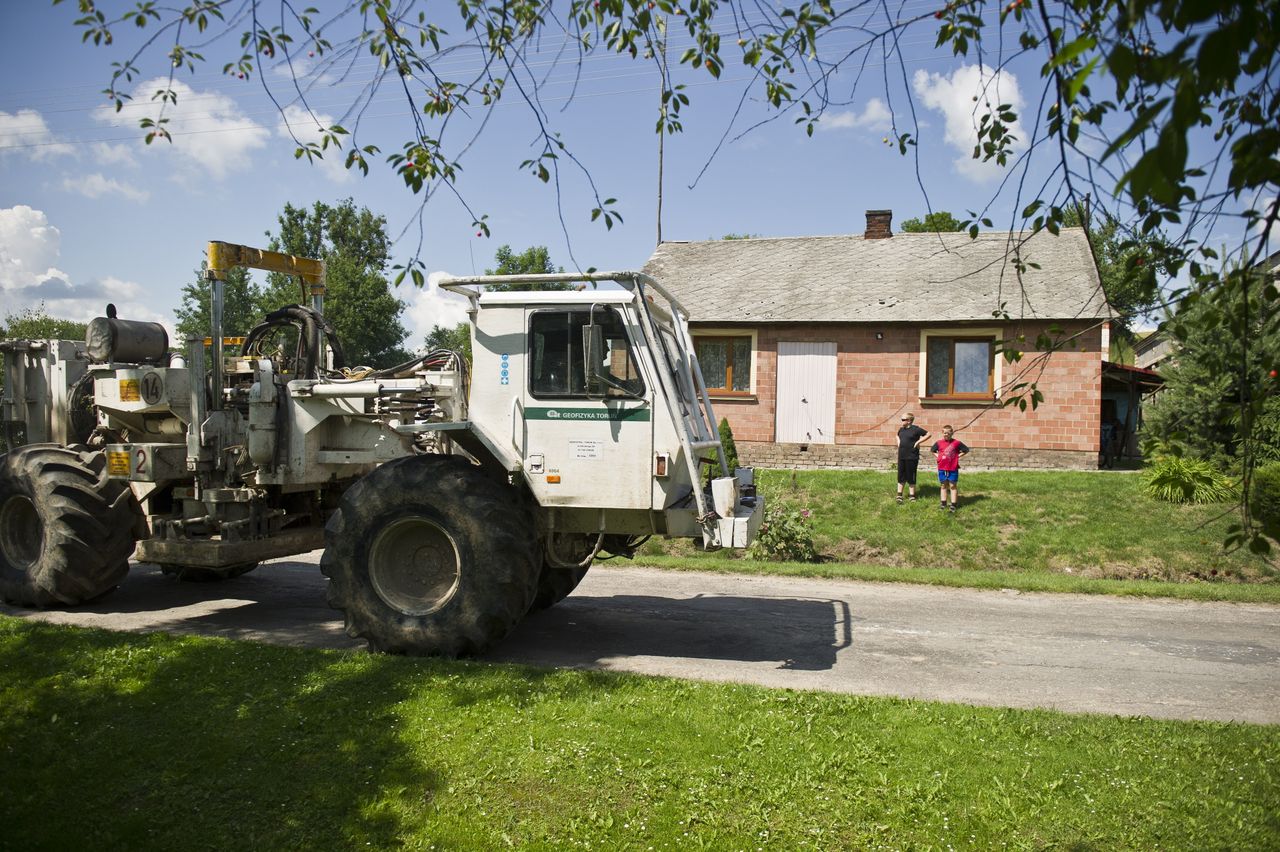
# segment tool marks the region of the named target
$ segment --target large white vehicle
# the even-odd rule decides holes
[[[329,602],[345,612],[348,632],[381,651],[452,656],[478,653],[504,637],[527,612],[551,606],[572,592],[597,557],[632,554],[649,535],[696,538],[705,548],[746,547],[764,515],[748,470],[729,471],[681,305],[656,282],[639,272],[453,278],[440,285],[470,298],[473,366],[453,351],[438,350],[391,369],[350,368],[323,313],[324,263],[215,241],[208,250],[212,326],[209,340],[190,340],[184,354],[172,353],[163,326],[103,316],[91,322],[85,342],[13,340],[0,343],[6,361],[0,432],[8,452],[0,458],[0,594],[14,604],[40,607],[72,605],[98,598],[121,582],[132,554],[182,579],[226,579],[254,569],[260,561],[322,548]],[[239,354],[224,356],[223,279],[236,265],[297,275],[312,303],[281,308],[237,342]],[[549,281],[620,285],[574,291],[486,291],[487,284],[530,285]]]

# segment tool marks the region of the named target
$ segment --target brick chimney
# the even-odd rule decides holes
[[[866,226],[864,234],[864,239],[886,239],[892,237],[891,225],[892,217],[892,210],[866,210]]]

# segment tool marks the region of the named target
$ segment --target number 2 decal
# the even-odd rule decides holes
[[[136,450],[136,474],[146,474],[146,470],[147,454],[145,449],[140,448]]]

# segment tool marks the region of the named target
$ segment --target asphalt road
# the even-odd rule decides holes
[[[597,567],[571,597],[550,610],[531,616],[485,659],[541,666],[615,670],[695,679],[1003,706],[1171,718],[1280,723],[1280,606],[1186,602],[948,589],[910,585],[666,572],[638,567]],[[317,553],[266,564],[251,574],[220,584],[178,583],[149,565],[136,565],[120,588],[91,606],[36,612],[0,606],[0,612],[53,622],[125,630],[183,632],[312,647],[357,648],[364,644],[346,636],[338,613],[326,606]]]

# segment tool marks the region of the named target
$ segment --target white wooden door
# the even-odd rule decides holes
[[[776,425],[776,441],[780,443],[834,443],[837,346],[835,342],[778,342]]]

